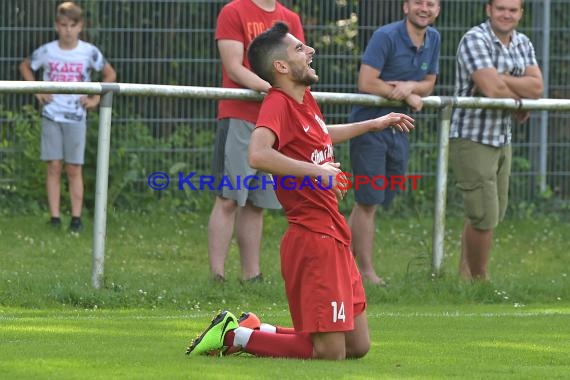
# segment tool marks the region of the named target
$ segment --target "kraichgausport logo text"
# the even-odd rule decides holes
[[[381,175],[373,176],[355,175],[345,172],[341,172],[334,176],[323,177],[319,176],[315,177],[304,176],[306,177],[264,175],[260,176],[256,175],[238,176],[232,177],[224,176],[217,180],[213,175],[199,175],[195,172],[186,173],[177,172],[177,190],[201,191],[206,190],[239,190],[243,189],[250,190],[266,190],[270,189],[299,190],[307,189],[314,190],[331,190],[335,182],[338,189],[343,191],[353,189],[358,190],[361,186],[369,185],[375,190],[393,190],[397,189],[406,190],[408,184],[411,190],[417,190],[418,182],[423,176],[419,175],[399,175],[385,176]],[[158,191],[167,189],[170,185],[171,179],[165,172],[155,172],[148,176],[148,184],[151,189]]]

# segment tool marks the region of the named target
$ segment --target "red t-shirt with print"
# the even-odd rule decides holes
[[[295,13],[277,2],[273,11],[265,11],[250,0],[234,0],[224,6],[218,15],[215,36],[216,41],[221,40],[234,40],[243,43],[244,49],[243,65],[250,70],[250,66],[247,56],[247,49],[254,38],[269,28],[278,20],[288,24],[291,34],[304,43],[304,34],[299,16]],[[259,112],[260,103],[256,102],[235,100],[221,100],[218,105],[218,119],[229,118],[235,118],[255,123]],[[222,88],[229,88],[244,88],[230,79],[224,67],[222,65]]]
[[[328,162],[334,162],[334,158],[332,141],[325,125],[323,116],[315,100],[309,90],[305,92],[303,103],[299,103],[279,89],[272,88],[263,101],[257,122],[257,128],[262,127],[268,128],[276,134],[276,140],[274,148],[286,156],[300,161],[309,162],[319,165]],[[284,178],[274,177],[274,181],[277,185],[276,194],[284,210],[289,223],[297,224],[311,231],[328,235],[349,246],[351,237],[350,230],[343,215],[339,212],[337,199],[332,189],[328,189],[323,185],[319,186],[309,178]]]

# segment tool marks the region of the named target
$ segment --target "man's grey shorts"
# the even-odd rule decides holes
[[[247,200],[257,207],[269,209],[280,209],[281,206],[271,185],[262,185],[261,177],[269,175],[250,167],[248,161],[248,148],[254,124],[238,119],[220,119],[217,124],[217,128],[212,169],[215,179],[215,195],[237,201],[238,205],[244,207]],[[232,186],[217,186],[224,175],[231,182]],[[243,179],[248,176],[256,176],[259,180],[253,178],[245,184]],[[269,178],[266,182],[272,181]]]
[[[42,127],[41,144],[41,160],[45,161],[62,160],[66,163],[80,165],[84,165],[84,159],[86,135],[86,122],[70,123],[64,123],[56,122],[42,117],[41,129]]]

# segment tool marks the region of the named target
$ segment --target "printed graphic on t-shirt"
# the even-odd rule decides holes
[[[247,40],[251,41],[260,34],[267,29],[264,23],[262,22],[257,22],[253,21],[251,22],[247,22],[246,27],[247,35],[248,33]]]
[[[80,62],[72,62],[48,61],[49,70],[47,75],[50,81],[65,82],[79,82],[83,81],[82,75],[84,68],[84,63]]]
[[[332,144],[328,144],[322,149],[316,149],[312,152],[311,156],[311,160],[314,164],[319,165],[329,161],[332,161],[334,157],[333,148]]]
[[[319,116],[315,114],[315,118],[318,123],[321,127],[324,132],[324,133],[328,134],[328,130],[325,123]]]

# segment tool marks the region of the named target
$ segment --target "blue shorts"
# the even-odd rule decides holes
[[[388,128],[381,131],[366,133],[350,140],[350,157],[353,176],[367,176],[371,178],[377,176],[389,180],[391,176],[405,176],[409,155],[409,145],[407,133],[399,132],[392,128]],[[398,187],[386,186],[384,180],[377,179],[374,187],[370,184],[364,184],[354,189],[356,203],[370,205],[382,205],[386,208],[390,205],[399,189]]]

